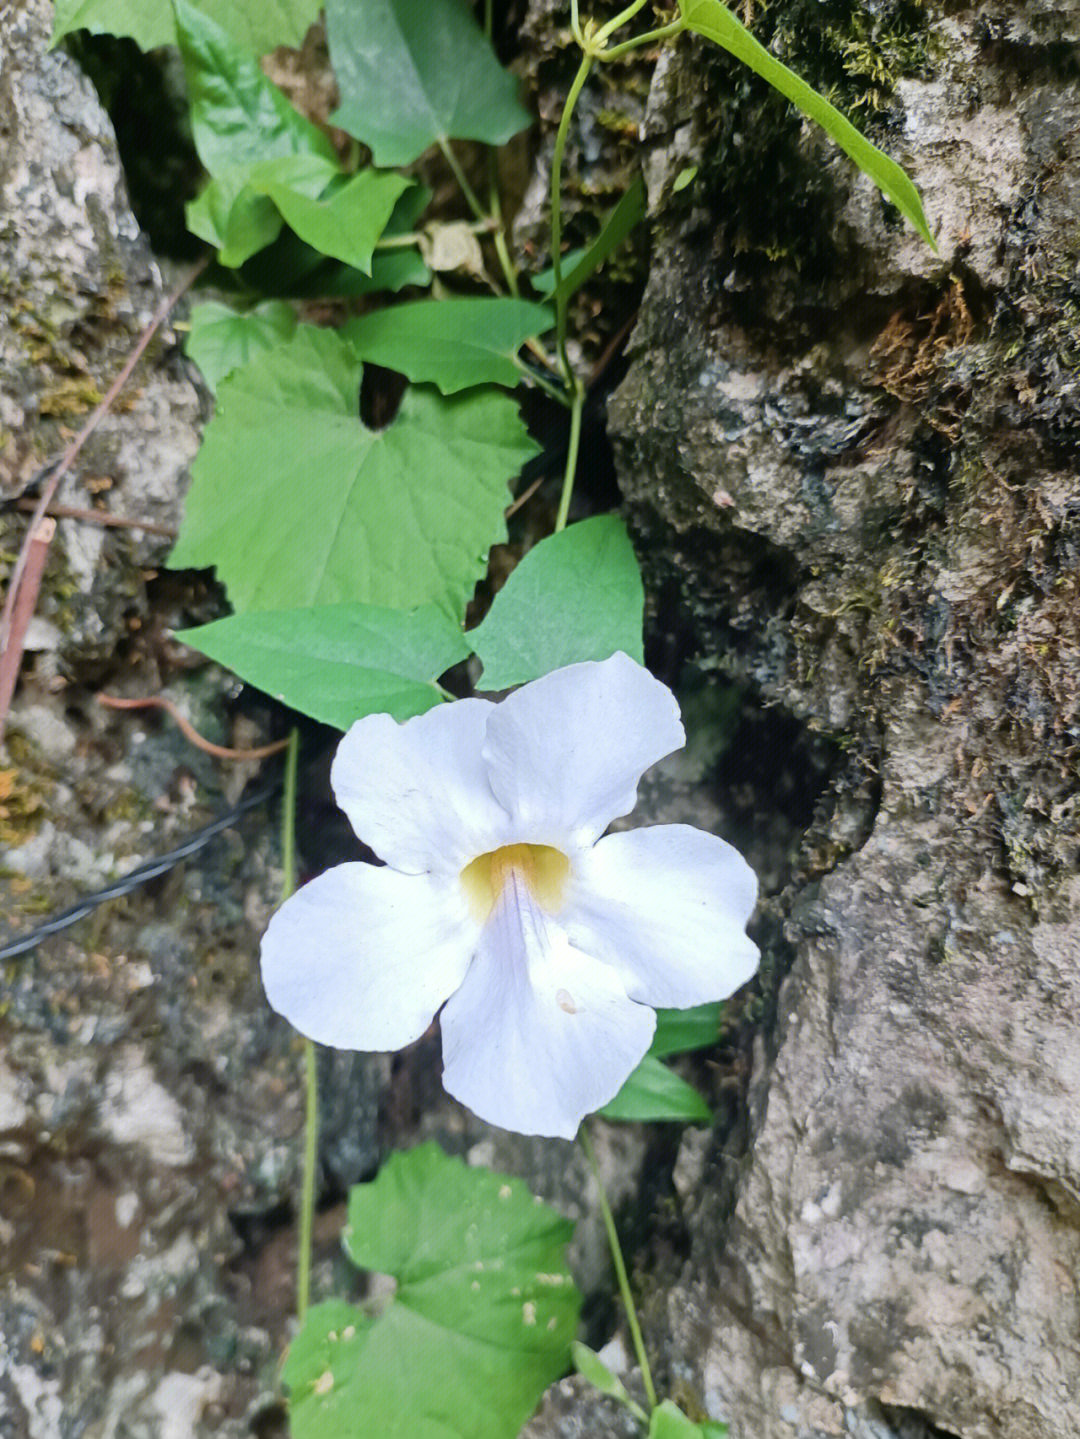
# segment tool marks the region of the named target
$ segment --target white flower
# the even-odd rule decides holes
[[[648,1049],[655,1027],[654,1007],[685,1007],[727,996],[754,974],[759,954],[743,930],[756,898],[756,878],[736,850],[711,834],[683,825],[656,826],[600,837],[612,820],[631,811],[642,772],[686,741],[675,700],[669,690],[621,652],[601,663],[578,663],[524,686],[498,704],[477,697],[445,704],[401,724],[380,713],[355,722],[340,745],[331,773],[335,795],[359,836],[385,861],[385,867],[348,862],[301,887],[273,917],[262,944],[262,976],[271,1005],[319,1044],[354,1050],[396,1050],[422,1036],[441,1007],[445,1089],[486,1121],[520,1132],[572,1138],[584,1116],[611,1100]]]

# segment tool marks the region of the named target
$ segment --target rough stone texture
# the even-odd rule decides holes
[[[1076,11],[1060,6],[879,5],[858,32],[851,7],[780,0],[762,20],[776,51],[855,110],[920,185],[941,255],[934,257],[827,144],[733,69],[685,39],[658,69],[647,119],[648,177],[657,248],[627,378],[611,407],[623,485],[656,593],[671,594],[699,657],[844,746],[829,799],[820,806],[793,882],[766,907],[778,927],[768,974],[784,972],[774,1024],[755,1041],[750,1133],[681,1161],[694,1255],[667,1308],[670,1367],[740,1439],[953,1434],[968,1439],[1053,1439],[1074,1431],[1079,1397],[1080,1033],[1073,1022],[1080,993],[1080,775],[1080,503],[1076,348],[1080,103],[1075,80]],[[868,33],[887,80],[871,84],[851,62]],[[685,164],[702,167],[689,195],[670,188]]]
[[[522,1431],[521,1439],[635,1439],[642,1432],[639,1423],[625,1407],[600,1395],[578,1376],[572,1376],[552,1386],[547,1392],[538,1413]]]
[[[124,360],[164,294],[162,278],[128,209],[111,127],[89,82],[64,54],[42,55],[51,25],[51,5],[33,0],[6,9],[0,23],[0,359],[0,496],[10,501],[32,487],[43,463],[58,458]],[[62,484],[57,502],[81,508],[100,506],[124,516],[169,525],[177,521],[181,477],[197,446],[200,398],[175,350],[176,335],[166,326],[124,396],[85,449],[77,471]],[[54,556],[46,600],[39,609],[38,646],[59,649],[63,665],[100,662],[108,653],[115,631],[146,613],[144,589],[135,566],[160,554],[161,542],[133,529],[122,534],[68,520],[59,524],[63,577]],[[16,543],[22,531],[4,516],[5,549]]]

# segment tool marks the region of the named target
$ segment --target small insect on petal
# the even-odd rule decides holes
[[[565,988],[560,988],[556,994],[556,1002],[559,1008],[568,1014],[572,1015],[577,1013],[577,1007],[571,994]]]

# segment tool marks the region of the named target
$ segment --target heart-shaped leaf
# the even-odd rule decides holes
[[[253,53],[234,42],[220,25],[187,0],[174,0],[178,37],[187,80],[193,138],[200,160],[212,176],[287,155],[317,155],[330,164],[332,173],[337,170],[337,157],[327,137],[291,105],[282,92],[265,77]]]
[[[251,611],[176,633],[177,639],[224,665],[246,681],[300,712],[343,730],[365,715],[382,711],[401,721],[430,709],[442,699],[433,681],[470,652],[459,626],[444,613],[430,606],[410,612],[357,604],[284,611]]]
[[[565,1268],[565,1249],[573,1226],[535,1199],[521,1181],[470,1168],[429,1144],[393,1155],[373,1182],[351,1190],[344,1247],[355,1264],[393,1276],[397,1287],[392,1303],[374,1320],[359,1308],[336,1301],[311,1308],[282,1371],[290,1392],[290,1422],[294,1439],[355,1439],[359,1433],[391,1439],[515,1439],[546,1387],[566,1370],[581,1298]]]
[[[512,298],[481,297],[441,300],[427,300],[373,311],[346,324],[342,330],[360,358],[400,372],[415,382],[432,382],[445,394],[489,382],[514,388],[521,376],[513,361],[525,339],[541,335],[554,325],[553,315],[548,307]]]
[[[78,30],[130,37],[144,50],[178,42],[172,0],[56,0],[52,44],[56,44],[67,35]],[[320,0],[201,0],[200,8],[213,17],[232,39],[255,55],[262,55],[279,45],[298,46],[321,8]]]
[[[291,231],[285,230],[274,244],[246,261],[242,273],[244,287],[264,294],[283,295],[299,298],[364,295],[381,291],[396,291],[408,286],[428,286],[432,274],[413,245],[377,247],[372,258],[370,275],[329,258],[302,241]],[[431,199],[431,192],[423,185],[415,184],[398,199],[381,237],[385,239],[410,233]]]
[[[270,180],[261,186],[298,237],[326,256],[335,259],[370,275],[375,244],[383,233],[398,200],[411,185],[409,177],[368,168],[331,186],[324,194],[314,198],[300,188]]]
[[[268,300],[243,313],[214,301],[203,302],[192,309],[185,351],[199,368],[207,385],[213,390],[225,376],[249,363],[255,358],[291,338],[297,326],[296,313],[290,305],[280,300]]]
[[[217,408],[196,461],[181,534],[168,562],[174,568],[215,566],[236,610],[295,608],[352,601],[404,609],[432,603],[459,622],[494,542],[504,539],[508,482],[536,451],[511,399],[496,390],[473,391],[448,400],[427,389],[409,389],[394,420],[384,430],[368,430],[357,414],[361,367],[349,345],[334,332],[301,325],[292,339],[222,381]]]
[[[517,80],[500,67],[466,0],[365,0],[361,16],[352,0],[327,0],[326,15],[330,56],[341,94],[341,105],[331,119],[371,148],[375,164],[388,167],[409,164],[433,144],[459,138],[499,145],[531,123],[531,117],[517,99]]]
[[[642,634],[644,598],[640,571],[622,519],[609,515],[587,519],[541,541],[523,558],[496,597],[484,621],[466,636],[484,665],[480,688],[494,691],[530,681],[560,667],[586,660],[604,660],[620,649],[643,664]]]

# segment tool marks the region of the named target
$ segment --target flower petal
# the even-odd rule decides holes
[[[501,1127],[523,1133],[573,1138],[582,1119],[612,1099],[648,1048],[656,1024],[652,1010],[631,1002],[615,971],[569,945],[564,933],[534,904],[522,879],[512,874],[483,931],[475,957],[463,984],[447,1003],[441,1015],[445,1088],[478,1116]]]
[[[262,940],[262,975],[269,1003],[305,1035],[324,1045],[357,1050],[395,1050],[415,1040],[427,1029],[440,1005],[461,984],[475,946],[477,931],[456,884],[351,862],[334,868],[299,889],[275,914]]]
[[[635,805],[638,780],[647,768],[686,742],[674,695],[643,668],[621,652],[602,662],[587,662],[569,666],[522,687],[499,704],[489,717],[484,752],[493,792],[515,818],[518,839],[569,848],[592,843],[614,819],[628,813]]]
[[[473,698],[440,705],[401,724],[385,714],[370,715],[353,724],[341,742],[331,770],[331,782],[339,805],[346,813],[358,836],[392,867],[408,873],[457,872],[475,855],[497,848],[505,839],[509,818],[492,792],[481,753],[488,718],[496,709],[491,701]]]
[[[572,943],[616,967],[631,998],[655,1007],[685,1007],[728,996],[754,975],[760,955],[744,928],[756,901],[757,881],[753,871],[734,848],[714,835],[683,825],[664,825],[609,835],[575,859],[572,883],[560,921]]]

